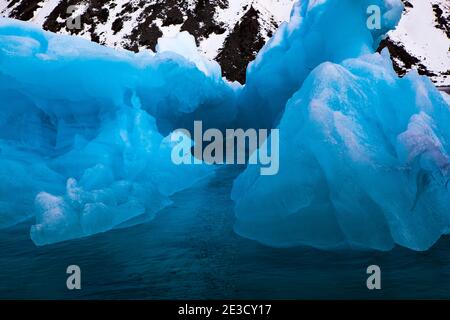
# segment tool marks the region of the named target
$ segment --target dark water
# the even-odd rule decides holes
[[[0,232],[0,298],[65,299],[207,299],[219,298],[230,299],[251,298],[256,299],[303,298],[450,298],[450,238],[443,239],[429,251],[420,253],[401,248],[386,253],[376,252],[356,252],[350,251],[326,252],[308,248],[274,249],[237,236],[233,231],[233,218],[232,203],[229,196],[233,174],[222,173],[219,177],[173,196],[174,204],[166,209],[152,222],[126,229],[115,230],[87,238],[37,248],[29,238],[29,222]],[[382,291],[369,291],[366,287],[366,267],[372,264],[380,265],[382,273]],[[82,289],[70,291],[66,288],[66,267],[72,264],[80,265],[82,275]]]

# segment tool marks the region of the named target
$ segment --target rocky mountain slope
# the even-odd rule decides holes
[[[450,1],[444,0],[402,0],[405,4],[405,12],[397,28],[389,34],[388,38],[381,44],[380,48],[387,46],[393,59],[395,69],[401,76],[412,68],[416,68],[420,73],[428,76],[435,82],[437,86],[450,86]]]
[[[206,56],[219,62],[226,78],[244,83],[246,66],[283,21],[288,20],[291,8],[295,0],[59,0],[0,0],[0,14],[4,16],[29,21],[53,32],[75,34],[105,45],[137,51],[147,48],[154,50],[159,37],[173,35],[181,31],[187,31],[195,37],[198,47]],[[387,46],[392,54],[396,70],[402,75],[411,68],[417,68],[420,73],[428,75],[439,86],[450,86],[449,23],[450,3],[446,0],[405,0],[405,13],[399,26],[381,45],[380,49]],[[67,18],[74,18],[81,16],[81,29],[67,27]]]

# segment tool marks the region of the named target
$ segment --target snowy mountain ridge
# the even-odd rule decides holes
[[[403,75],[412,68],[418,69],[420,73],[428,76],[439,86],[450,86],[450,39],[450,2],[441,0],[402,0],[405,4],[405,11],[399,24],[395,30],[390,32],[387,39],[382,43],[381,47],[386,46],[388,47],[392,57],[396,71],[401,75]]]
[[[187,31],[195,37],[199,48],[209,59],[215,59],[221,64],[224,75],[233,80],[245,81],[245,68],[278,27],[279,23],[288,20],[293,0],[171,0],[166,1],[156,0],[145,1],[141,0],[109,0],[103,1],[91,0],[0,0],[0,13],[4,16],[29,21],[51,31],[66,34],[75,34],[108,46],[125,48],[136,52],[145,49],[154,50],[158,39],[162,36],[172,36],[181,31]],[[67,29],[66,18],[82,14],[82,30]],[[67,14],[69,6],[79,6],[78,10],[72,14]]]
[[[181,31],[187,31],[195,37],[199,50],[209,58],[218,61],[222,68],[225,77],[245,83],[245,68],[283,21],[288,21],[294,0],[112,0],[0,0],[0,14],[4,16],[32,22],[50,31],[66,34],[74,34],[108,46],[128,49],[136,52],[145,49],[154,50],[158,39],[163,36],[172,36]],[[402,75],[412,68],[418,69],[421,74],[427,75],[439,86],[450,86],[449,24],[450,4],[445,0],[403,0],[405,7],[404,15],[397,29],[389,34],[389,38],[383,42],[381,47],[389,47],[397,72]],[[82,14],[82,30],[68,29],[66,24],[67,18]],[[78,6],[77,12],[68,13],[69,6]]]

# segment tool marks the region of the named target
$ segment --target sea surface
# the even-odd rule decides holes
[[[450,238],[443,238],[431,249],[425,252],[416,252],[399,247],[389,252],[363,251],[323,251],[305,247],[283,249],[271,248],[241,237],[233,232],[233,203],[229,197],[233,179],[237,173],[232,170],[219,170],[216,177],[173,196],[174,204],[165,209],[151,222],[124,229],[119,229],[89,237],[41,247],[35,246],[29,236],[30,221],[5,230],[0,230],[0,298],[5,299],[307,299],[319,298],[324,299],[342,298],[357,299],[450,298]],[[381,290],[368,290],[366,286],[366,268],[373,263],[381,267]],[[74,264],[81,268],[81,290],[68,290],[66,286],[66,267]]]

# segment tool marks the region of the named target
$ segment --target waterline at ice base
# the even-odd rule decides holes
[[[404,7],[400,0],[312,0],[296,2],[289,22],[282,25],[249,66],[245,86],[222,78],[220,66],[197,52],[193,38],[186,33],[159,41],[156,52],[135,53],[107,48],[73,37],[51,34],[28,24],[8,19],[0,19],[0,228],[7,229],[19,223],[30,223],[30,238],[38,245],[44,245],[88,236],[141,223],[150,223],[171,201],[172,195],[213,178],[217,170],[236,170],[224,164],[176,165],[171,160],[171,133],[178,128],[192,129],[194,121],[202,121],[205,128],[279,129],[279,172],[274,175],[261,175],[259,165],[248,165],[236,176],[230,195],[235,205],[234,229],[240,235],[274,247],[310,246],[323,249],[390,250],[397,245],[419,251],[426,250],[450,230],[450,108],[447,96],[437,90],[431,81],[413,70],[401,79],[395,72],[387,49],[376,52],[387,32],[395,28]],[[379,24],[370,21],[369,7],[380,9]]]

